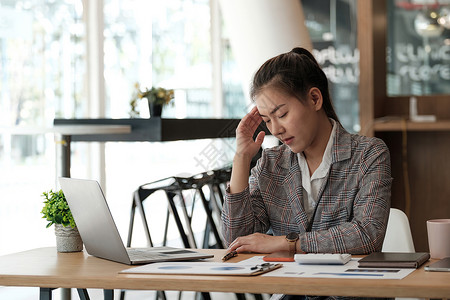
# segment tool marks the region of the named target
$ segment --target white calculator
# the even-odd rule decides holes
[[[294,258],[296,262],[300,263],[301,264],[320,264],[318,265],[327,264],[343,265],[346,264],[351,259],[351,255],[350,254],[326,253],[308,253],[306,254],[295,254]]]

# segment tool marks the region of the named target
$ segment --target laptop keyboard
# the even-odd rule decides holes
[[[131,260],[133,261],[138,260],[158,259],[163,259],[167,257],[167,256],[168,255],[157,252],[152,252],[143,250],[135,249],[128,249],[127,251]]]
[[[180,250],[172,250],[166,251],[168,250],[154,251],[148,251],[144,249],[140,249],[132,248],[131,249],[127,249],[128,254],[130,258],[130,260],[134,261],[154,259],[164,259],[169,258],[175,255],[182,257],[184,253],[185,254],[188,255],[196,252],[182,249]]]

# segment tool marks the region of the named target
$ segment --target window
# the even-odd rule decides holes
[[[84,31],[81,2],[73,0],[48,2],[40,1],[6,1],[0,0],[0,69],[2,75],[0,79],[0,188],[3,197],[0,203],[0,240],[5,241],[1,243],[0,254],[24,249],[44,244],[54,244],[53,232],[45,231],[45,224],[39,213],[42,208],[41,193],[55,186],[55,144],[53,134],[46,133],[42,128],[51,126],[55,117],[82,117],[84,113],[85,88],[83,78],[85,71]],[[26,238],[17,239],[17,235]]]
[[[311,0],[302,0],[305,17],[305,22],[311,37],[314,49],[313,53],[329,79],[330,94],[337,114],[344,128],[351,132],[357,132],[360,130],[359,121],[359,101],[358,97],[359,79],[359,50],[357,49],[356,30],[356,1],[332,0],[326,3],[329,5],[324,9],[323,2]]]
[[[394,0],[388,0],[388,29],[387,66],[387,92],[389,96],[414,95],[450,94],[450,2],[445,0],[437,1],[429,1],[421,0],[410,2]]]
[[[210,117],[218,114],[213,111],[212,70],[210,1],[206,0],[137,1],[114,0],[106,0],[104,12],[105,24],[105,75],[107,99],[107,115],[114,117],[127,117],[129,110],[129,100],[133,92],[135,83],[139,83],[141,89],[149,88],[153,85],[174,89],[176,94],[174,106],[165,107],[162,117],[174,117],[178,118],[193,117]],[[148,117],[148,108],[142,102],[140,108],[142,117]],[[233,117],[230,113],[217,112],[219,115]],[[226,60],[224,66],[229,66],[233,63]],[[243,116],[241,110],[238,116]]]

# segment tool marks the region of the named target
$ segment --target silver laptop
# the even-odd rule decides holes
[[[138,248],[125,248],[112,216],[101,188],[98,182],[93,180],[77,179],[60,177],[59,181],[79,231],[87,252],[91,255],[101,258],[127,264],[141,264],[154,262],[171,261],[176,261],[209,258],[214,256],[186,249],[166,247]]]

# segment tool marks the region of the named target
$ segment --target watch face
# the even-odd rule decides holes
[[[290,233],[286,236],[287,241],[288,240],[297,240],[298,238],[298,233],[294,232],[292,232]]]

